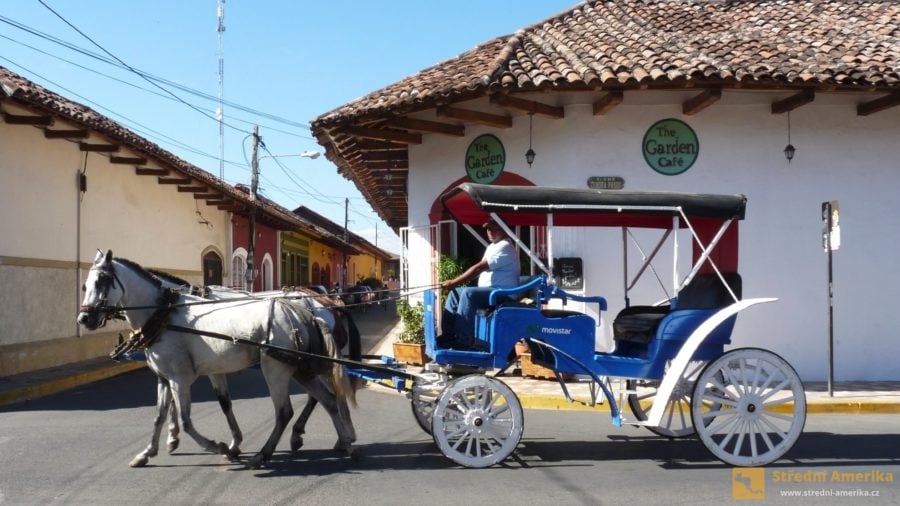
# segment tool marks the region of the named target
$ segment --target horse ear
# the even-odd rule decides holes
[[[96,256],[95,254],[94,264],[96,265],[100,264],[100,263],[103,258],[104,254],[104,252],[99,249],[98,248]]]
[[[105,259],[105,263],[109,263],[111,262],[113,258],[113,254],[111,249],[106,251]]]

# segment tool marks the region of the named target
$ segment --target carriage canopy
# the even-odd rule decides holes
[[[744,195],[702,194],[690,193],[583,189],[525,186],[500,186],[471,183],[463,183],[442,196],[441,201],[453,218],[461,224],[479,225],[495,218],[502,220],[508,226],[630,227],[669,230],[676,228],[690,228],[695,235],[693,250],[693,260],[701,272],[709,272],[712,266],[705,260],[710,259],[725,272],[737,272],[738,254],[738,232],[737,221],[744,219],[747,199]],[[704,245],[714,245],[707,250]]]
[[[547,226],[547,216],[552,213],[554,226],[618,226],[669,229],[673,227],[673,216],[683,215],[689,219],[710,219],[720,222],[733,219],[743,220],[747,198],[743,195],[723,195],[668,192],[649,192],[520,186],[496,186],[464,182],[441,197],[443,204],[456,221],[466,224],[481,224],[491,219],[490,213],[497,213],[509,226]],[[686,227],[683,221],[677,226]]]

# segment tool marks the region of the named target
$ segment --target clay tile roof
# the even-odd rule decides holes
[[[249,198],[248,192],[238,187],[234,187],[208,172],[184,160],[154,143],[140,136],[113,120],[82,104],[70,100],[27,79],[3,67],[0,67],[0,98],[14,101],[31,109],[54,116],[96,132],[112,144],[122,144],[137,153],[156,160],[160,165],[174,170],[208,186],[209,190],[240,204],[243,209],[237,214],[245,214],[254,205]],[[286,229],[304,228],[311,225],[284,208],[267,199],[259,198],[255,205],[263,214],[260,218],[279,228]]]
[[[350,119],[363,119],[389,111],[400,114],[489,93],[494,90],[521,91],[544,89],[624,88],[647,84],[662,85],[680,80],[772,85],[813,85],[900,90],[900,3],[896,0],[600,0],[581,3],[569,10],[510,35],[485,42],[464,53],[323,114],[313,122],[314,129]]]

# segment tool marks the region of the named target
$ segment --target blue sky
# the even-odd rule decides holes
[[[429,0],[367,0],[314,2],[298,0],[226,0],[222,43],[224,59],[224,177],[227,182],[249,184],[251,148],[248,135],[256,123],[269,153],[280,157],[260,159],[260,192],[290,210],[302,204],[338,223],[344,223],[344,199],[350,198],[349,229],[391,252],[400,252],[400,240],[374,213],[351,182],[338,175],[335,166],[323,157],[316,159],[280,156],[320,149],[307,128],[312,119],[350,101],[459,54],[491,38],[507,35],[578,4],[578,0],[456,0],[448,3]],[[66,97],[92,107],[179,156],[216,175],[220,174],[220,136],[215,114],[219,92],[219,62],[217,28],[217,0],[22,0],[2,2],[0,13],[0,64]],[[126,67],[178,84],[181,89],[158,81],[149,82]]]

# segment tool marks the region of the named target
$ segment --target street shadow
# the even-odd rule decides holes
[[[611,436],[605,441],[563,441],[552,438],[538,439],[524,438],[512,455],[492,469],[560,468],[594,466],[607,462],[642,460],[653,461],[662,469],[729,469],[734,467],[717,460],[697,438],[671,440],[662,436]],[[259,471],[258,477],[305,476],[392,470],[436,470],[463,469],[440,452],[430,438],[415,441],[382,443],[360,445],[361,455],[357,461],[331,450],[301,450],[297,452],[276,452],[266,469]],[[900,445],[900,435],[882,434],[846,435],[823,432],[804,433],[792,449],[782,458],[766,467],[771,468],[805,468],[862,466],[867,467],[900,464],[900,455],[896,450]]]

